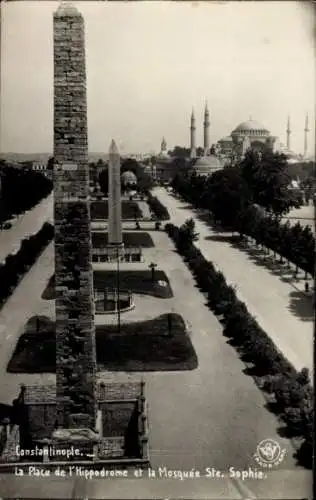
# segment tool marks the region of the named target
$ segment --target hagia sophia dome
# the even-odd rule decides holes
[[[232,131],[231,136],[238,135],[247,135],[264,136],[266,137],[270,135],[270,134],[269,130],[257,121],[255,120],[250,119],[246,121],[241,123]]]
[[[278,137],[271,134],[269,130],[261,123],[251,117],[247,120],[242,122],[235,127],[228,136],[222,138],[210,147],[210,128],[211,124],[209,108],[206,101],[204,112],[203,131],[203,147],[197,147],[196,126],[196,122],[194,110],[192,110],[190,126],[190,159],[187,163],[188,169],[198,175],[209,176],[228,165],[232,165],[244,157],[247,151],[251,150],[260,154],[267,153],[280,153],[284,155],[289,163],[297,163],[298,161],[307,160],[308,140],[308,115],[306,115],[304,134],[304,154],[300,155],[294,152],[291,148],[291,130],[290,117],[288,116],[286,131],[286,144],[282,143]],[[161,149],[159,154],[156,159],[155,170],[155,178],[165,181],[169,181],[174,177],[176,166],[167,152],[167,143],[163,137],[161,144]],[[199,156],[202,148],[203,155]]]
[[[267,151],[283,153],[291,163],[298,161],[299,157],[290,147],[290,136],[291,132],[290,125],[290,120],[288,119],[286,134],[287,134],[287,144],[282,144],[277,136],[273,136],[265,126],[259,122],[250,118],[250,119],[239,124],[233,129],[230,135],[219,140],[217,144],[218,144],[220,156],[235,157],[242,157],[248,149],[252,149],[254,151],[263,152]]]

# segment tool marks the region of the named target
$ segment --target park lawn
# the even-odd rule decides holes
[[[137,202],[133,201],[126,200],[122,200],[122,219],[129,220],[139,219],[143,218],[143,214]],[[103,201],[95,201],[91,202],[91,220],[102,219],[108,219],[108,201],[107,200]]]
[[[134,293],[149,295],[164,298],[173,298],[173,293],[169,281],[169,280],[164,271],[160,270],[155,270],[154,277],[154,281],[152,281],[152,274],[150,270],[121,270],[119,276],[120,288],[129,290]],[[107,287],[110,288],[116,288],[117,284],[117,272],[114,270],[100,270],[94,271],[94,288],[98,290],[103,290]],[[160,281],[164,281],[167,285],[165,286],[161,286],[157,283]]]
[[[173,293],[168,278],[163,270],[155,270],[155,278],[152,282],[152,275],[150,269],[146,270],[121,270],[119,274],[120,276],[120,289],[125,290],[129,290],[133,293],[143,294],[161,298],[173,298]],[[117,272],[114,270],[98,270],[93,272],[94,280],[94,289],[103,291],[106,288],[117,288]],[[55,299],[54,284],[54,275],[50,278],[49,282],[42,295],[42,299],[49,300]],[[163,281],[168,284],[164,286],[159,285],[158,281]]]
[[[148,321],[121,324],[120,333],[115,325],[104,325],[96,327],[96,345],[98,370],[117,371],[161,371],[192,370],[198,366],[197,357],[182,317],[174,313],[162,315]],[[7,369],[9,373],[55,373],[56,367],[56,354],[55,323],[47,318],[41,318],[38,332],[35,328],[34,316],[26,325],[25,332],[20,338]]]
[[[123,242],[126,247],[134,247],[151,248],[155,246],[151,236],[146,232],[140,231],[138,232],[123,232]],[[92,244],[93,248],[104,248],[108,243],[108,232],[92,232]]]

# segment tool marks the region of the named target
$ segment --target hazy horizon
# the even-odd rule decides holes
[[[309,156],[315,153],[315,54],[314,13],[309,2],[209,2],[192,4],[188,2],[83,2],[73,2],[85,18],[89,149],[91,153],[107,153],[112,137],[116,141],[122,153],[159,151],[162,135],[166,138],[169,150],[176,145],[189,147],[190,110],[195,109],[198,145],[202,144],[203,110],[207,98],[211,116],[210,139],[212,143],[229,134],[240,123],[251,117],[261,123],[285,144],[287,116],[291,116],[291,148],[298,153],[303,153],[305,114],[309,113]],[[0,153],[51,153],[53,147],[53,14],[60,2],[38,2],[17,1],[1,4],[1,110]]]

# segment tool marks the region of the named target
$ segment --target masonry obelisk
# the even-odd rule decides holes
[[[108,205],[109,209],[108,230],[108,242],[110,246],[123,247],[122,232],[122,218],[121,197],[120,158],[119,152],[114,140],[112,140],[109,151],[109,165],[108,169],[109,183],[109,192]]]
[[[56,315],[56,395],[58,428],[71,430],[80,429],[93,430],[96,425],[97,408],[96,387],[96,356],[94,322],[93,277],[91,253],[88,154],[86,78],[84,23],[83,17],[74,6],[62,3],[54,15],[54,178],[55,256]]]

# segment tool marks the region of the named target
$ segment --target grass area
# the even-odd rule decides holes
[[[152,274],[150,270],[120,270],[120,288],[129,290],[134,293],[149,295],[162,298],[170,298],[174,296],[167,276],[162,270],[155,270],[154,282],[152,279]],[[116,288],[117,284],[117,274],[115,270],[103,270],[101,271],[94,271],[94,287],[98,290],[104,290],[106,287],[111,288]],[[54,274],[50,279],[48,284],[41,297],[46,300],[52,300],[55,298],[54,287]],[[167,283],[167,286],[163,286],[159,285],[158,281],[163,281]]]
[[[123,324],[119,333],[115,325],[104,325],[96,327],[97,364],[99,370],[120,371],[153,371],[176,370],[191,370],[197,367],[197,358],[184,322],[180,315],[172,313],[162,315],[147,321]],[[49,319],[32,317],[26,325],[25,332],[20,338],[7,369],[9,373],[55,373],[56,366],[55,361],[56,352],[55,323]]]
[[[155,270],[154,277],[154,282],[152,279],[152,274],[150,270],[122,270],[120,273],[120,287],[123,289],[127,289],[135,293],[157,296],[163,298],[171,298],[173,295],[169,280],[163,270]],[[102,290],[106,287],[116,287],[117,274],[115,270],[103,271],[94,271],[94,285],[95,289]],[[160,286],[158,281],[164,281],[168,286]]]
[[[137,202],[133,201],[126,200],[122,200],[122,219],[128,219],[126,220],[138,218],[139,219],[143,218],[143,214]],[[91,203],[91,219],[108,219],[108,201],[106,200],[104,201],[95,201]]]
[[[134,247],[151,248],[155,246],[152,238],[149,233],[140,231],[141,232],[123,232],[123,242],[126,247]],[[108,233],[102,232],[92,232],[92,244],[93,248],[101,248],[108,244]]]

